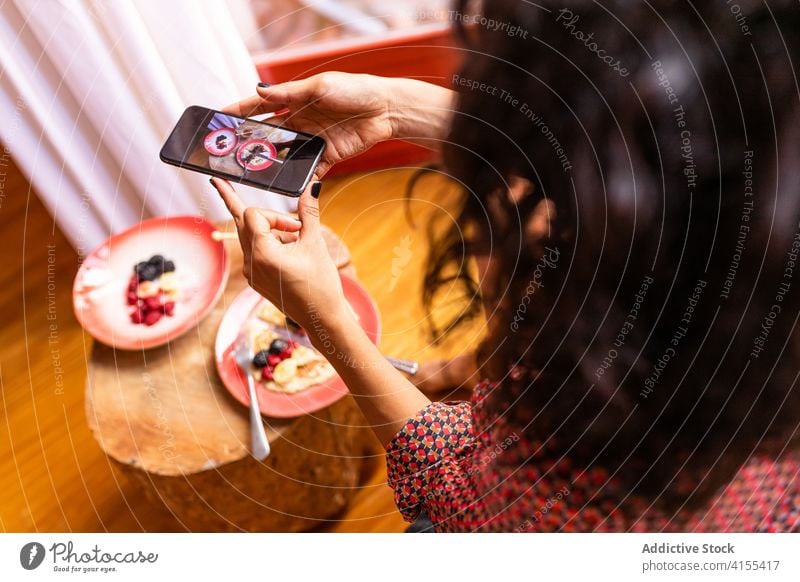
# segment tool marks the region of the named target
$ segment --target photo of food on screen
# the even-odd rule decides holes
[[[277,177],[294,152],[302,148],[309,139],[291,131],[266,125],[250,120],[215,112],[211,116],[203,131],[199,131],[188,159],[188,164],[204,167],[217,172],[258,182],[268,184]]]

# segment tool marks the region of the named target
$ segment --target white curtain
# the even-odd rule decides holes
[[[194,104],[218,108],[254,92],[258,81],[254,65],[225,2],[213,0],[0,0],[0,140],[29,178],[60,227],[80,253],[86,253],[112,233],[153,215],[202,214],[218,220],[228,215],[206,177],[163,164],[158,156],[162,143],[185,107]],[[240,188],[249,203],[285,210],[295,207],[291,199],[250,189]]]

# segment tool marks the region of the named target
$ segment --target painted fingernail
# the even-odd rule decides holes
[[[311,196],[316,199],[318,199],[321,191],[322,186],[322,182],[316,182],[312,185],[311,192]]]
[[[218,189],[212,177],[211,179],[210,177],[209,182],[215,189]]]
[[[257,86],[263,88],[268,88],[272,86],[270,83],[260,82],[259,82]]]

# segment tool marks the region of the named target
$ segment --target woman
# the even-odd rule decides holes
[[[787,531],[800,529],[798,351],[797,259],[799,251],[798,84],[790,62],[798,57],[799,10],[788,0],[770,2],[769,8],[743,2],[743,12],[734,15],[725,3],[614,3],[492,0],[470,28],[457,19],[466,57],[453,82],[456,93],[415,81],[328,73],[305,80],[258,88],[258,95],[229,108],[232,113],[250,115],[286,109],[285,125],[321,134],[329,144],[326,167],[388,138],[408,139],[441,148],[445,169],[464,186],[464,206],[453,230],[433,243],[424,294],[428,302],[466,255],[480,259],[480,281],[458,276],[467,298],[479,289],[480,300],[437,333],[446,333],[483,307],[491,329],[471,365],[462,361],[453,384],[476,372],[482,377],[470,403],[433,403],[407,379],[388,366],[347,310],[338,277],[319,232],[318,181],[300,198],[300,221],[244,206],[227,183],[213,180],[237,221],[249,283],[307,329],[314,344],[335,347],[331,360],[387,449],[390,482],[403,517],[411,521],[425,510],[439,531]]]

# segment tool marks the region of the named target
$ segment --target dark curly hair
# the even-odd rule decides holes
[[[791,0],[739,1],[735,11],[726,3],[661,0],[626,2],[490,0],[482,2],[480,17],[456,19],[465,57],[454,84],[460,95],[442,158],[445,169],[465,188],[464,206],[453,228],[433,241],[425,286],[428,305],[442,286],[461,281],[468,297],[477,284],[461,266],[466,254],[490,256],[496,275],[482,298],[491,320],[491,331],[479,350],[479,364],[499,386],[488,398],[492,411],[539,440],[553,438],[574,463],[604,466],[629,489],[667,510],[702,505],[753,454],[779,455],[796,447],[800,407],[797,379],[800,371],[800,347],[795,327],[798,316],[800,190],[800,94],[793,64],[799,57],[800,7]],[[543,199],[556,209],[547,234],[533,237],[528,227]],[[510,197],[508,184],[521,177],[531,184],[522,197]],[[481,308],[473,302],[454,322],[437,331],[451,330]],[[456,2],[457,13],[468,14],[468,1]]]

